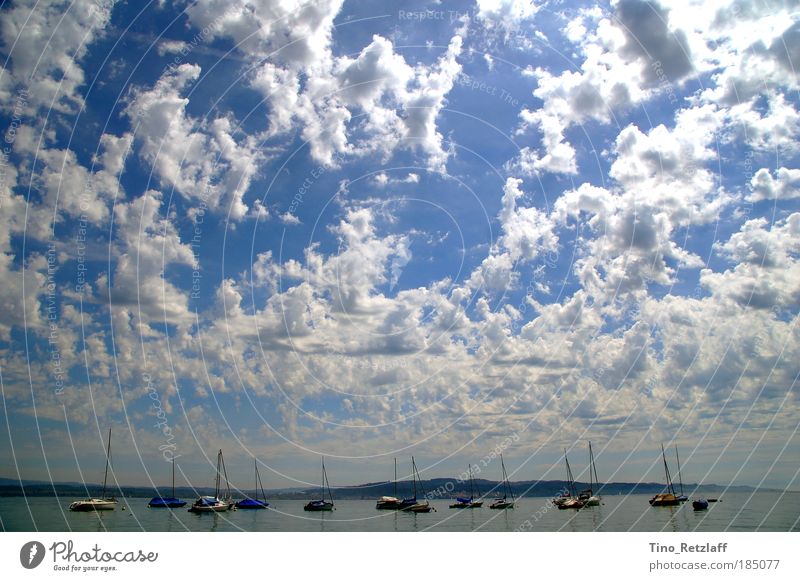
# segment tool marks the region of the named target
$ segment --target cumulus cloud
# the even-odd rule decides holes
[[[98,3],[93,0],[57,1],[44,4],[33,0],[24,0],[3,8],[3,16],[0,26],[0,39],[3,45],[3,53],[10,61],[11,67],[6,69],[0,84],[0,101],[4,108],[11,107],[23,90],[25,108],[30,115],[35,115],[38,110],[51,108],[62,113],[77,113],[85,102],[81,90],[86,81],[84,70],[80,63],[93,41],[100,37],[109,22],[113,3]]]
[[[782,200],[800,197],[800,170],[781,167],[775,173],[775,178],[767,168],[761,168],[754,174],[750,181],[751,193],[747,196],[747,200],[753,202],[757,202],[765,200]]]
[[[616,16],[626,36],[626,43],[622,49],[624,55],[637,60],[641,63],[644,79],[651,84],[659,83],[663,77],[674,83],[693,71],[692,59],[685,32],[678,30],[671,30],[669,24],[669,11],[656,2],[647,0],[621,0],[615,4]]]
[[[200,76],[200,66],[183,64],[174,69],[167,70],[151,89],[135,89],[125,111],[136,128],[136,137],[140,144],[140,154],[154,169],[165,185],[174,188],[187,199],[204,202],[214,210],[229,210],[234,219],[244,218],[248,209],[243,199],[263,157],[254,136],[247,136],[237,141],[234,121],[230,117],[221,116],[211,120],[194,118],[185,111],[190,100],[182,95],[188,86]]]
[[[800,247],[800,214],[795,213],[768,228],[768,222],[762,218],[747,221],[726,243],[716,245],[719,253],[731,259],[736,264],[733,268],[720,273],[704,270],[701,274],[701,283],[717,296],[731,300],[740,305],[763,309],[796,309],[800,300],[800,263],[797,258]]]

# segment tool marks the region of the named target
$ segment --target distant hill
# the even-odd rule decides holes
[[[0,496],[41,496],[80,497],[99,494],[102,487],[98,484],[84,484],[72,482],[51,483],[46,481],[26,480],[21,482],[15,479],[0,478]],[[532,480],[511,482],[511,489],[517,497],[547,497],[559,494],[566,489],[567,482],[559,480]],[[393,482],[379,482],[345,487],[332,487],[334,498],[345,499],[373,499],[386,495],[395,495]],[[430,499],[442,498],[449,499],[468,492],[468,484],[452,478],[436,478],[422,481],[422,488]],[[628,494],[653,494],[663,491],[665,484],[652,482],[643,483],[613,482],[603,484],[594,491],[605,495]],[[303,489],[272,489],[264,491],[269,499],[304,499],[319,495],[319,487]],[[699,493],[719,493],[723,491],[756,491],[752,486],[735,486],[684,484],[684,491],[689,495]],[[156,495],[157,491],[150,487],[122,486],[117,489],[109,489],[108,493],[121,497],[134,497],[149,498]],[[477,479],[475,483],[479,493],[488,496],[500,493],[502,486],[501,482]],[[188,499],[201,494],[213,494],[213,489],[207,487],[195,488],[183,486],[175,488],[176,495]],[[397,496],[406,497],[413,494],[412,482],[397,482]],[[233,496],[238,497],[256,494],[250,488],[237,490],[232,487]],[[588,487],[588,483],[577,482],[576,487],[579,491]],[[171,487],[161,487],[162,495],[171,495]],[[418,488],[417,495],[421,497],[423,493]]]

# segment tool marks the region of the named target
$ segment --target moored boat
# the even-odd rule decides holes
[[[322,496],[320,499],[312,500],[303,507],[305,511],[325,512],[334,510],[334,505],[325,467],[324,462],[324,456],[322,459]],[[325,491],[327,487],[329,501],[325,499]]]
[[[500,454],[502,474],[503,478],[503,494],[502,498],[496,498],[489,506],[490,509],[509,509],[514,508],[515,498],[509,482],[506,470],[504,464],[504,460],[502,454]],[[510,495],[511,500],[507,500]]]
[[[680,501],[675,493],[666,459],[663,444],[662,447],[662,455],[665,471],[665,475],[667,482],[667,486],[665,492],[654,495],[649,501],[649,504],[654,507],[675,506],[680,505]]]
[[[462,497],[456,497],[456,502],[450,505],[449,508],[454,509],[462,509],[466,508],[469,509],[482,507],[483,502],[479,500],[475,501],[476,489],[472,476],[471,463],[468,467],[468,471],[470,486],[470,498]]]
[[[188,510],[196,514],[216,512],[224,512],[231,509],[233,505],[230,496],[230,486],[225,468],[222,450],[220,449],[218,453],[215,483],[215,494],[212,496],[200,496],[192,505]],[[221,480],[224,474],[227,492],[225,498],[221,499],[220,496]]]
[[[148,507],[153,508],[180,508],[186,505],[188,503],[180,499],[175,496],[175,464],[174,459],[171,461],[172,465],[172,496],[168,497],[157,496],[152,498],[148,503]]]
[[[580,509],[584,507],[584,502],[577,497],[574,479],[568,459],[566,450],[565,448],[564,453],[567,475],[567,482],[568,490],[564,492],[561,496],[553,501],[559,510],[569,509]]]
[[[402,508],[403,503],[397,496],[397,462],[395,457],[394,462],[394,496],[381,496],[376,503],[376,509],[381,510],[398,510]]]
[[[101,511],[114,510],[117,504],[117,500],[114,497],[106,498],[107,479],[111,455],[110,449],[111,431],[109,427],[106,455],[106,465],[102,492],[99,498],[89,498],[72,502],[69,506],[69,510],[77,512],[82,512]]]
[[[589,442],[589,454],[590,458],[589,469],[589,474],[590,478],[589,487],[581,492],[578,496],[578,500],[584,503],[584,506],[597,506],[601,504],[601,496],[594,494],[594,488],[599,486],[599,481],[597,477],[596,467],[591,442]]]
[[[411,499],[403,499],[402,503],[406,504],[400,509],[405,512],[420,513],[428,513],[436,510],[430,504],[428,500],[417,501],[417,485],[419,485],[419,490],[421,490],[423,498],[426,497],[426,493],[417,469],[414,457],[412,456],[413,497],[414,502],[410,503]]]
[[[255,477],[255,487],[254,489],[256,493],[260,488],[263,499],[255,498],[246,498],[235,503],[237,509],[246,509],[250,510],[265,509],[270,505],[266,500],[266,496],[264,492],[257,465],[257,460],[254,459]]]
[[[699,499],[692,502],[693,509],[696,511],[700,511],[707,510],[709,506],[709,501],[705,499]]]

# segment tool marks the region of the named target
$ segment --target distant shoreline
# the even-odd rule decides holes
[[[19,481],[0,477],[0,497],[83,497],[100,493],[101,485],[93,483],[84,485],[79,483],[50,483],[43,481]],[[334,496],[340,499],[372,499],[382,496],[395,494],[395,485],[391,482],[383,482],[332,488]],[[512,490],[517,497],[551,497],[559,494],[568,487],[566,481],[518,481],[509,483]],[[610,482],[594,488],[596,493],[609,495],[626,494],[655,494],[663,491],[667,484],[654,482],[640,483]],[[449,499],[464,494],[464,483],[452,478],[439,478],[422,481],[422,486],[427,492],[426,497],[430,499]],[[790,493],[794,491],[738,485],[728,486],[713,484],[683,484],[684,493],[691,495],[730,492],[755,492]],[[107,493],[118,497],[145,498],[161,495],[172,495],[172,486],[161,486],[158,490],[151,487],[123,486],[108,488]],[[274,499],[306,499],[318,493],[318,488],[283,489],[265,489],[266,497]],[[489,480],[475,480],[481,496],[491,496],[499,493],[503,483]],[[180,497],[191,497],[202,494],[212,494],[214,489],[206,486],[195,488],[187,486],[175,487],[175,494]],[[409,496],[413,493],[410,482],[398,482],[396,492],[398,496]],[[239,496],[253,496],[256,492],[249,488],[237,488],[232,485],[231,492]],[[574,488],[581,490],[588,487],[588,483],[576,482]]]

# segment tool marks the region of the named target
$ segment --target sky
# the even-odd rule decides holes
[[[0,387],[0,478],[101,482],[107,429],[112,428],[112,477],[121,484],[166,484],[175,458],[179,484],[212,485],[218,448],[234,483],[249,485],[254,457],[268,489],[318,483],[323,454],[332,486],[390,480],[395,456],[406,478],[413,454],[424,478],[458,476],[471,462],[481,478],[499,479],[501,452],[512,480],[563,479],[565,449],[578,479],[585,478],[591,440],[601,481],[664,481],[661,447],[680,450],[684,481],[800,489],[798,422],[800,263],[799,85],[800,9],[795,2],[748,0],[622,0],[605,3],[515,0],[365,3],[343,0],[199,0],[194,2],[16,1],[0,6]]]

